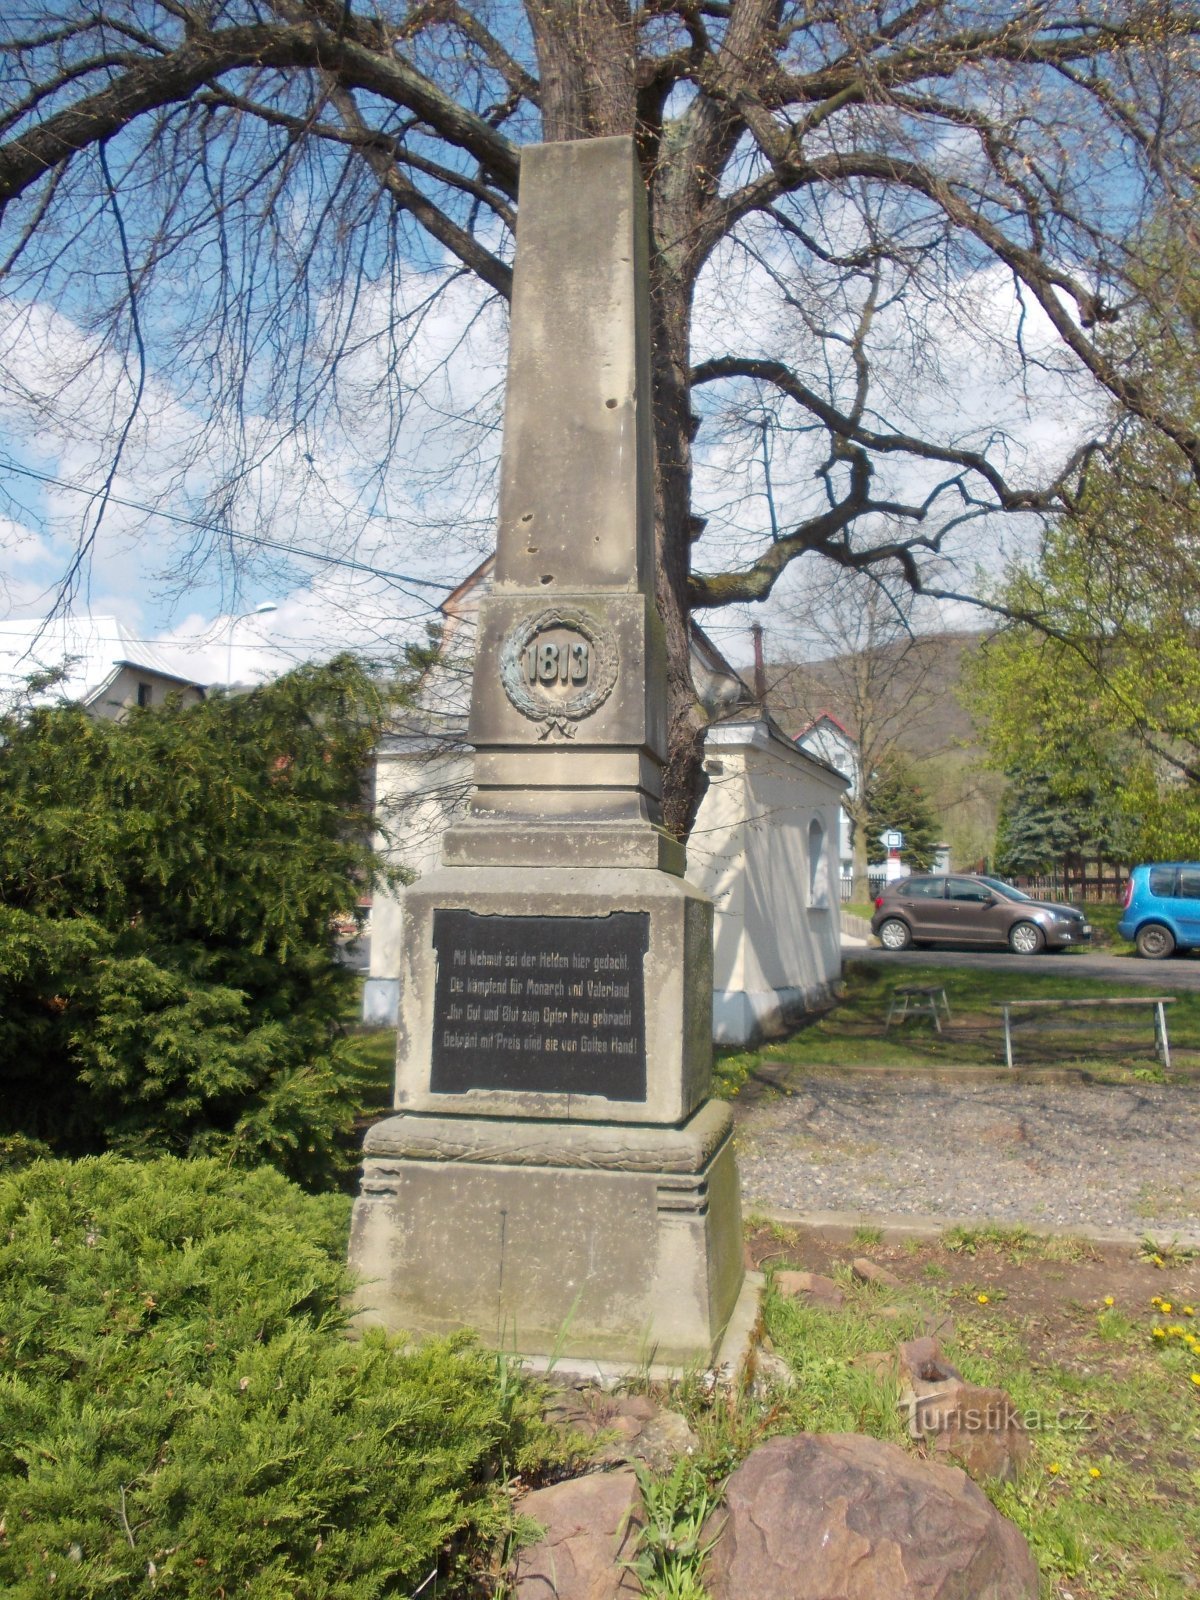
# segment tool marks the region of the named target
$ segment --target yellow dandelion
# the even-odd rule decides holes
[[[1053,1475],[1057,1475],[1061,1471],[1060,1464],[1056,1461],[1055,1461],[1048,1464],[1047,1471]]]
[[[1097,1467],[1091,1467],[1089,1470],[1089,1477],[1093,1479],[1099,1479],[1102,1475],[1101,1470]]]
[[[1166,1301],[1161,1301],[1159,1307],[1160,1311],[1164,1314],[1170,1314],[1173,1308],[1172,1302]]]
[[[976,1298],[978,1304],[985,1305],[989,1303],[989,1296],[985,1293],[979,1293]]]
[[[1103,1304],[1106,1308],[1110,1308],[1114,1306],[1115,1302],[1114,1297],[1109,1295],[1104,1298]]]
[[[1161,1308],[1162,1301],[1160,1296],[1156,1295],[1150,1298],[1150,1304],[1157,1309]]]
[[[1188,1317],[1192,1317],[1195,1315],[1194,1308],[1189,1305],[1184,1305],[1182,1308],[1182,1314]]]
[[[1192,1373],[1190,1376],[1191,1382],[1198,1387],[1200,1387],[1200,1373]]]
[[[1165,1340],[1166,1336],[1165,1328],[1158,1326],[1152,1330],[1153,1337],[1156,1339]]]
[[[1167,1331],[1168,1336],[1173,1337],[1183,1337],[1185,1331],[1182,1325],[1176,1324],[1168,1326]]]

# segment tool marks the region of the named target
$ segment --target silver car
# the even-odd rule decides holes
[[[916,874],[890,882],[876,900],[870,927],[886,950],[900,951],[912,945],[940,942],[1005,945],[1016,954],[1034,954],[1044,949],[1061,949],[1088,943],[1092,932],[1083,912],[1071,906],[1036,900],[998,879],[979,875]]]

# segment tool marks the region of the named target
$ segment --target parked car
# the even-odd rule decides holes
[[[979,875],[916,874],[889,882],[876,900],[870,927],[886,950],[900,951],[912,944],[943,942],[1005,945],[1016,954],[1033,954],[1045,949],[1060,949],[1087,943],[1092,932],[1083,912],[1071,906],[1036,900],[998,879]]]
[[[1125,892],[1123,913],[1117,924],[1119,935],[1133,941],[1140,955],[1149,959],[1159,959],[1200,946],[1200,862],[1169,862],[1137,865],[1133,868]]]

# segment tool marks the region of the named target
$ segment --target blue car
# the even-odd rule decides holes
[[[1133,941],[1140,955],[1149,959],[1162,959],[1176,952],[1200,947],[1200,863],[1191,862],[1145,864],[1134,867],[1126,888],[1123,913],[1118,923],[1118,931],[1122,937]]]

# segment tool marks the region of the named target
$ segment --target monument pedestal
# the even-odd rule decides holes
[[[536,1357],[555,1353],[623,1364],[679,1367],[712,1359],[733,1313],[742,1279],[740,1212],[729,1107],[710,1100],[680,1128],[477,1118],[400,1115],[376,1125],[367,1138],[362,1194],[356,1205],[350,1256],[366,1281],[359,1297],[365,1318],[398,1332],[442,1333],[467,1325],[501,1348]]]
[[[631,137],[537,146],[523,152],[494,590],[480,610],[469,734],[476,755],[469,813],[446,838],[442,868],[406,893],[395,1116],[371,1130],[350,1240],[362,1318],[417,1336],[470,1326],[503,1347],[534,1357],[555,1354],[630,1368],[711,1363],[738,1306],[742,1274],[739,1201],[728,1108],[711,1101],[712,903],[683,880],[684,849],[662,830],[662,775],[667,756],[665,637],[654,599],[654,461],[645,189]]]

